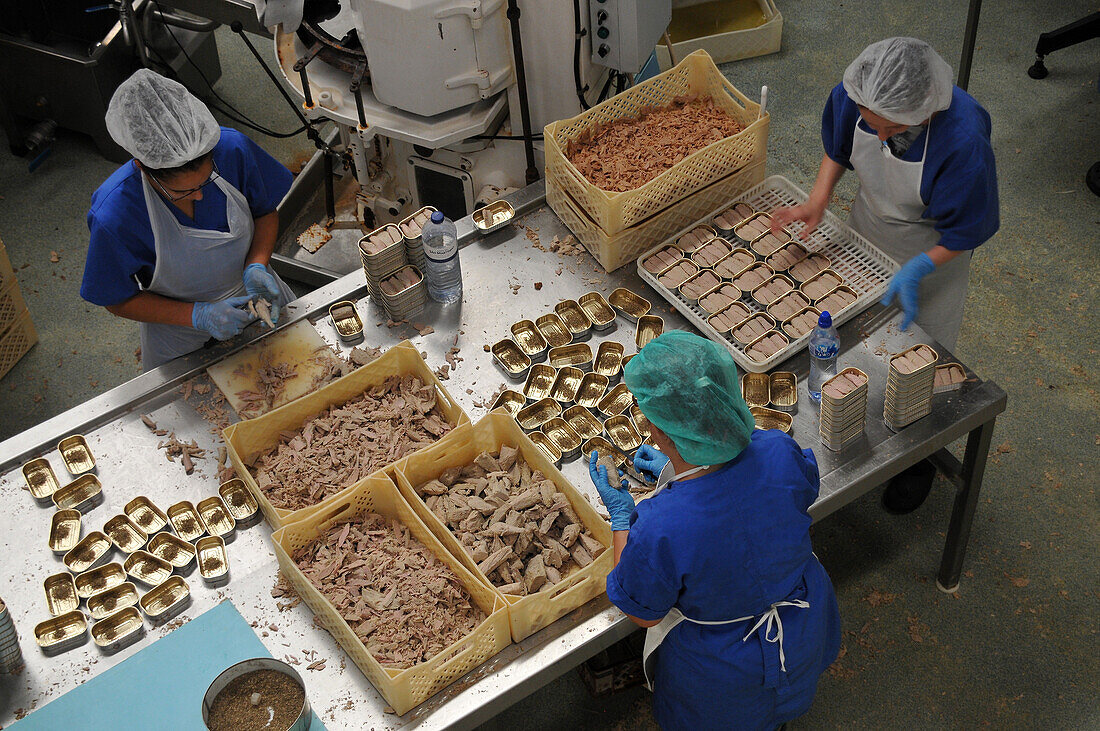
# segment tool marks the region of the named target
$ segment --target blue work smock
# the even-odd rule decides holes
[[[756,430],[747,449],[716,472],[674,484],[637,506],[622,558],[607,579],[608,598],[624,612],[644,620],[660,620],[674,607],[693,620],[717,622],[747,616],[760,617],[776,601],[800,599],[809,603],[809,608],[780,607],[786,672],[780,669],[779,644],[765,640],[763,626],[743,641],[756,620],[710,627],[689,622],[680,623],[659,646],[654,691],[654,716],[665,729],[771,729],[808,711],[821,673],[836,659],[840,645],[839,611],[831,582],[811,550],[808,509],[818,495],[819,475],[813,452],[800,450],[794,439],[776,430]]]

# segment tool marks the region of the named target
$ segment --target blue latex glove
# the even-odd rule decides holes
[[[627,488],[629,483],[623,477],[619,472],[617,476],[621,481],[621,489],[610,485],[606,467],[597,464],[598,454],[594,449],[590,456],[590,476],[596,488],[608,511],[612,530],[629,530],[629,522],[635,508],[635,503]]]
[[[667,456],[652,446],[643,443],[636,451],[633,461],[634,466],[638,471],[652,476],[655,480],[669,460]]]
[[[919,286],[920,280],[935,270],[936,266],[926,253],[921,253],[908,261],[902,267],[891,279],[886,292],[881,301],[882,305],[887,306],[897,297],[904,312],[902,329],[906,330],[918,314]]]
[[[214,302],[197,302],[193,304],[192,319],[193,327],[207,332],[218,340],[228,340],[241,332],[251,319],[248,313],[239,308],[247,304],[251,298],[247,294]]]
[[[280,290],[277,282],[265,265],[258,263],[252,263],[245,267],[243,274],[243,279],[247,292],[252,299],[263,298],[270,303],[271,318],[274,323],[278,323],[279,308],[281,304],[280,297]]]

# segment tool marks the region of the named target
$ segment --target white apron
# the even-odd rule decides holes
[[[255,226],[247,200],[243,194],[220,176],[214,182],[226,196],[228,232],[182,226],[169,208],[170,204],[155,192],[144,173],[141,179],[155,247],[155,267],[147,291],[185,302],[216,301],[246,293],[243,277],[244,262],[252,242]],[[141,323],[142,370],[148,371],[174,358],[202,347],[212,337],[205,331],[190,327],[158,323]],[[284,304],[294,299],[293,291],[276,275]]]
[[[933,124],[935,120],[929,122],[921,161],[909,162],[895,157],[876,135],[865,132],[855,125],[850,161],[860,180],[860,187],[849,218],[850,225],[900,264],[938,244],[941,234],[934,229],[935,221],[921,217],[927,207],[920,196],[920,186]],[[921,279],[917,324],[950,350],[954,350],[960,329],[968,284],[970,252],[965,252]]]

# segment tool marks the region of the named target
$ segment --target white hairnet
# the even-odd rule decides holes
[[[207,107],[182,85],[147,69],[140,69],[118,87],[111,99],[105,118],[107,128],[113,140],[144,165],[155,169],[174,168],[196,159],[212,150],[220,139],[219,125]]]
[[[951,104],[953,88],[953,73],[951,68],[931,46],[917,38],[894,37],[871,44],[846,68],[843,78],[843,85],[850,98],[858,104],[893,122],[910,126],[922,124],[935,112],[947,109]]]

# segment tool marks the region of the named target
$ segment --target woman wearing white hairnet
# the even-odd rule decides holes
[[[206,106],[177,83],[143,68],[118,87],[110,102],[105,121],[113,139],[136,158],[113,173],[94,193],[88,216],[90,242],[80,295],[114,314],[141,322],[142,365],[146,371],[201,347],[212,338],[225,340],[237,335],[252,318],[242,308],[251,299],[265,298],[272,306],[272,318],[277,320],[279,307],[294,298],[292,291],[267,267],[278,235],[277,205],[290,187],[292,173],[239,132],[219,126]]]
[[[952,69],[928,44],[915,38],[890,38],[868,46],[846,69],[842,82],[833,89],[823,112],[822,135],[825,152],[811,195],[805,204],[777,211],[772,217],[774,230],[796,219],[805,222],[804,238],[819,224],[834,187],[846,168],[855,170],[861,184],[848,223],[903,266],[889,283],[883,304],[898,300],[903,310],[903,329],[914,321],[948,349],[954,349],[960,329],[968,283],[968,272],[972,251],[993,236],[1000,224],[994,153],[990,144],[991,118],[972,96],[952,84]],[[883,503],[893,512],[906,513],[921,505],[931,486],[935,468],[926,460],[898,476],[887,489]]]

